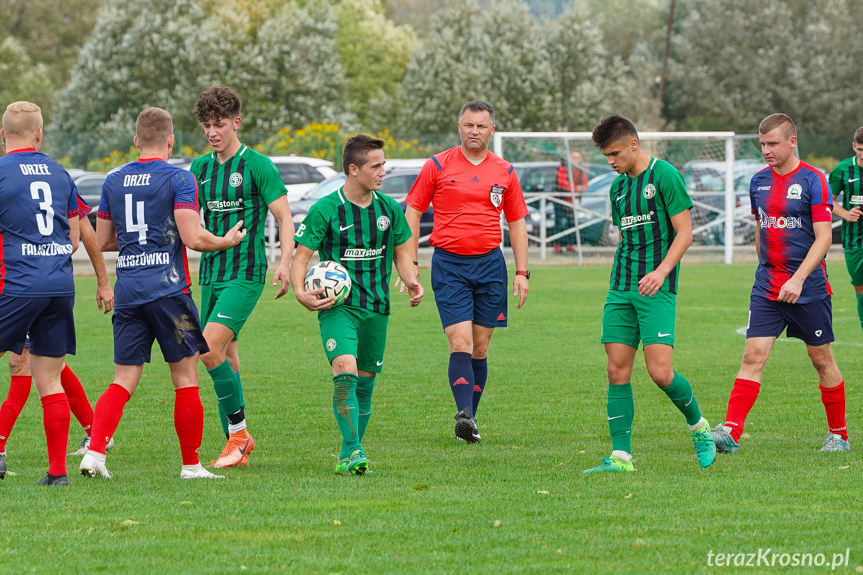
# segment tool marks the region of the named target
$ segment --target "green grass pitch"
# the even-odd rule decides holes
[[[453,442],[453,403],[446,381],[448,348],[437,317],[426,269],[421,272],[428,298],[415,310],[395,293],[384,373],[378,378],[365,448],[375,473],[361,478],[333,475],[339,437],[331,409],[332,384],[314,317],[289,296],[276,302],[269,284],[240,341],[248,420],[257,445],[249,468],[228,470],[222,481],[180,481],[180,455],[172,420],[173,391],[162,359],[146,366],[140,387],[126,408],[107,462],[114,480],[85,479],[77,474],[78,458],[69,458],[71,487],[48,489],[31,485],[46,472],[47,460],[38,399],[34,390],[8,443],[9,476],[0,485],[0,570],[5,573],[569,573],[716,572],[728,569],[709,564],[709,553],[753,553],[769,548],[778,553],[850,553],[849,571],[863,571],[863,549],[857,529],[861,501],[861,330],[843,265],[833,263],[835,354],[847,383],[848,420],[853,451],[849,454],[818,454],[827,426],[815,376],[801,342],[780,339],[768,364],[760,398],[750,416],[740,454],[720,457],[710,469],[699,469],[683,417],[648,378],[639,352],[633,379],[636,409],[633,443],[637,473],[586,477],[580,472],[611,452],[605,413],[605,356],[598,338],[609,267],[535,268],[527,306],[509,313],[509,328],[496,331],[491,345],[489,384],[478,415],[483,444],[469,445]],[[720,422],[742,352],[753,265],[689,265],[681,273],[675,367],[690,380],[710,424]],[[96,311],[94,279],[80,278],[77,300],[78,354],[68,359],[94,403],[113,375],[111,321]],[[206,412],[202,462],[215,458],[223,445],[211,382],[201,366],[201,393]],[[83,435],[73,417],[69,446],[73,450]],[[764,566],[747,572],[780,571]]]

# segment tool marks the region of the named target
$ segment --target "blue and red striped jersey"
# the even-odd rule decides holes
[[[70,176],[59,163],[32,148],[11,151],[0,159],[0,292],[14,297],[48,297],[74,294],[74,287],[71,258],[72,248],[68,218],[79,218],[79,209],[77,189]]]
[[[130,163],[108,177],[103,185],[97,218],[112,221],[117,234],[118,254],[116,266],[115,307],[120,308],[140,305],[164,298],[190,292],[190,277],[185,247],[180,238],[174,215],[176,209],[198,210],[197,185],[193,175],[160,159],[143,159]]]
[[[806,257],[815,239],[813,222],[831,221],[832,207],[832,195],[825,175],[815,168],[801,161],[797,169],[785,175],[779,175],[770,167],[763,169],[752,177],[750,184],[751,209],[758,222],[760,244],[759,263],[752,292],[775,301],[783,284],[790,279]],[[805,303],[822,299],[832,294],[828,280],[824,260],[806,279],[798,303]]]

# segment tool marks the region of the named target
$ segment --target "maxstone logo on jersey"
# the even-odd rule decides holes
[[[343,257],[347,259],[359,259],[376,258],[381,257],[384,251],[383,247],[380,248],[370,249],[359,248],[345,249]]]
[[[631,227],[653,223],[653,218],[654,212],[652,211],[648,214],[642,214],[631,216],[626,216],[622,218],[620,228],[625,229]]]
[[[782,216],[768,216],[760,207],[758,220],[762,229],[772,228],[777,229],[797,229],[803,227],[802,218],[800,217]]]
[[[850,198],[850,202],[853,204],[863,204],[863,195],[852,195]]]
[[[233,211],[243,209],[243,199],[241,198],[235,200],[216,200],[207,202],[207,208],[212,211]]]

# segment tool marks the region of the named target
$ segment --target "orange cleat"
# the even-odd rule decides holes
[[[255,448],[255,442],[245,429],[234,434],[231,434],[226,445],[218,459],[213,462],[212,466],[216,468],[226,468],[241,465],[248,465],[247,455]]]

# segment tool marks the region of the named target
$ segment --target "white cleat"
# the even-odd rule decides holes
[[[83,457],[79,467],[79,471],[83,477],[102,477],[110,480],[112,476],[105,466],[105,455],[88,450]]]
[[[85,455],[89,448],[91,439],[90,436],[85,436],[82,440],[79,448],[75,451],[67,454],[67,457],[76,456],[81,456]],[[110,450],[114,445],[114,441],[112,436],[106,445],[106,450]]]
[[[183,465],[180,475],[181,479],[222,479],[226,476],[220,475],[215,475],[207,470],[199,463],[195,465]]]

